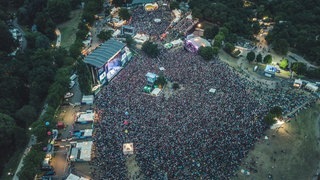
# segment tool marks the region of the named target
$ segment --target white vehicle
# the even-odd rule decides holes
[[[69,87],[70,89],[74,87],[75,83],[75,81],[70,81]]]
[[[66,99],[72,97],[74,94],[70,92],[69,92],[65,94],[64,97]]]
[[[72,74],[74,75],[70,76],[70,80],[73,81],[78,77],[76,74]]]

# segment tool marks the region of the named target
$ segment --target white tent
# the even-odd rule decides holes
[[[134,152],[133,143],[127,143],[123,144],[123,151],[124,155],[131,154],[135,153]]]
[[[70,173],[68,177],[67,176],[66,180],[80,180],[80,177],[77,176],[71,173]]]
[[[212,88],[209,90],[209,92],[214,94],[216,91],[216,89]]]
[[[93,142],[91,141],[86,141],[84,142],[77,142],[76,147],[80,149],[80,155],[79,160],[86,161],[90,161],[91,159],[91,154],[92,146]]]
[[[92,105],[94,100],[94,96],[92,95],[83,95],[81,103],[89,105]]]
[[[183,45],[183,41],[180,39],[176,40],[175,40],[171,42],[174,47],[178,46],[182,46]]]
[[[72,148],[71,150],[70,157],[69,157],[71,161],[76,161],[78,158],[79,152],[79,148]]]
[[[307,89],[311,91],[316,92],[317,91],[319,87],[312,83],[308,83],[305,87]]]
[[[83,123],[94,121],[94,114],[93,112],[91,113],[81,113],[78,117],[76,121],[76,122]]]

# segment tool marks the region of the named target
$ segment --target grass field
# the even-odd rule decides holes
[[[267,179],[270,174],[273,179],[292,179],[301,180],[314,178],[319,165],[320,153],[320,149],[319,142],[320,138],[319,134],[320,112],[320,102],[308,109],[301,111],[299,115],[288,123],[283,124],[278,130],[268,130],[265,135],[269,137],[266,141],[264,137],[260,139],[244,161],[239,170],[238,177],[234,178],[235,179],[245,180],[250,179]],[[240,173],[240,169],[249,170],[251,174],[248,176]]]
[[[68,49],[74,42],[76,38],[76,34],[78,25],[81,19],[82,11],[81,9],[77,9],[77,10],[72,11],[70,15],[70,20],[58,25],[59,30],[60,28],[61,36],[61,47]]]

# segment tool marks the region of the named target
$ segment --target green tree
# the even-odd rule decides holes
[[[230,54],[234,51],[235,47],[234,45],[228,42],[226,44],[225,42],[224,50],[228,53]]]
[[[110,31],[101,31],[98,35],[97,37],[102,41],[106,41],[109,40],[112,36],[112,31],[108,30]]]
[[[276,123],[276,120],[275,120],[273,115],[270,113],[268,113],[264,118],[264,122],[269,126],[274,125],[272,124]]]
[[[10,53],[15,49],[16,45],[16,43],[13,38],[8,28],[3,21],[0,21],[0,37],[1,41],[0,46],[0,51],[2,51],[6,54]]]
[[[125,36],[126,40],[127,41],[125,41],[128,47],[133,47],[135,43],[134,38],[133,40],[132,36],[127,35]]]
[[[212,47],[202,47],[202,45],[199,49],[199,53],[198,51],[199,54],[203,59],[208,61],[212,59],[214,55],[214,53]]]
[[[255,58],[255,53],[252,51],[249,52],[249,54],[248,52],[246,57],[249,62],[252,62]]]
[[[179,9],[179,3],[176,1],[171,1],[169,5],[170,5],[170,9],[172,9],[170,10]]]
[[[113,0],[112,3],[115,7],[120,7],[124,5],[124,0]]]
[[[123,8],[122,7],[119,11],[119,17],[124,20],[128,20],[127,21],[130,19],[131,15],[128,10],[129,9]]]
[[[145,41],[147,42],[143,43],[142,48],[143,51],[149,56],[153,58],[157,57],[159,55],[160,51],[158,48],[158,45],[154,43],[153,43],[150,41]]]
[[[218,55],[219,51],[219,48],[217,47],[213,47],[212,49],[213,55],[216,55],[214,56]]]
[[[281,117],[282,116],[282,112],[283,112],[282,108],[278,106],[275,106],[271,108],[269,112],[270,113],[275,117]]]
[[[306,74],[307,70],[306,64],[305,64],[301,62],[295,62],[293,63],[292,64],[291,68],[296,74],[301,75],[302,75]]]
[[[259,53],[256,58],[257,62],[261,63],[262,61],[262,55]]]
[[[286,59],[282,59],[279,65],[280,68],[282,69],[286,69],[288,66],[288,60]]]
[[[269,54],[267,55],[263,58],[263,63],[267,64],[271,64],[272,62],[272,56]]]
[[[6,161],[7,163],[12,154],[17,148],[21,147],[25,144],[26,140],[26,137],[24,129],[17,127],[14,120],[11,116],[4,114],[0,113],[0,135],[1,139],[0,144],[0,154],[1,152],[0,160],[1,164],[0,165],[0,173],[4,167]]]
[[[163,87],[166,83],[167,85],[167,81],[166,78],[162,75],[160,75],[155,82],[155,84]]]
[[[77,40],[70,46],[69,51],[70,56],[76,59],[81,55],[81,49],[83,45],[81,41]]]
[[[91,91],[92,79],[91,74],[87,66],[82,60],[78,60],[76,65],[76,69],[78,76],[78,81],[80,89],[82,93],[87,94],[91,93]]]
[[[212,39],[217,35],[219,31],[219,27],[216,25],[212,25],[214,26],[206,27],[204,30],[204,35],[206,39]]]
[[[272,43],[273,47],[273,48],[275,51],[276,52],[282,55],[286,55],[288,51],[289,45],[289,43],[284,39],[280,39],[278,40],[277,40]]]
[[[70,1],[62,0],[48,0],[47,5],[47,10],[50,16],[53,20],[54,22],[59,23],[60,23],[68,19],[71,11],[71,8]]]
[[[18,110],[15,114],[16,122],[17,120],[17,125],[18,125],[23,128],[26,129],[37,119],[37,114],[36,110],[33,106],[29,105],[24,105],[23,107]]]
[[[36,36],[35,41],[35,48],[42,48],[46,49],[50,48],[50,41],[48,37],[40,33],[37,33],[40,35]]]
[[[220,32],[215,36],[213,46],[220,48],[221,48],[222,44],[222,43],[225,38],[224,34],[221,32]]]

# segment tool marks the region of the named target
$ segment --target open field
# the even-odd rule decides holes
[[[61,36],[61,47],[68,49],[74,42],[76,38],[76,34],[78,25],[81,19],[82,14],[82,10],[80,9],[76,9],[78,10],[71,11],[70,18],[70,20],[58,25],[59,30],[60,28]]]
[[[315,175],[319,165],[320,153],[320,147],[319,143],[320,139],[319,133],[320,113],[320,102],[319,102],[310,108],[300,112],[300,114],[289,122],[282,125],[279,129],[273,130],[269,130],[266,132],[267,140],[262,137],[256,144],[253,150],[248,155],[241,166],[238,175],[235,179],[245,180],[250,179],[267,179],[269,175],[274,180],[281,179],[295,179],[299,180],[306,179],[311,179],[316,177]],[[247,170],[250,172],[250,176],[245,175],[240,172],[241,169]]]

